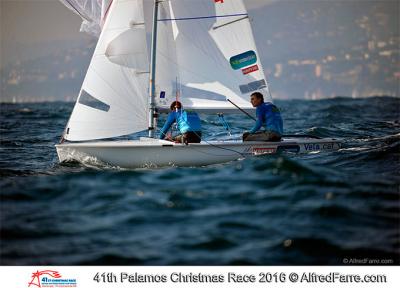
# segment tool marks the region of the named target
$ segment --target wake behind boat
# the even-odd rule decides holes
[[[145,19],[143,0],[103,0],[98,24],[101,30],[98,42],[73,111],[63,134],[62,143],[56,145],[59,161],[83,161],[93,158],[105,163],[124,168],[176,166],[200,166],[226,162],[249,156],[278,153],[287,151],[298,153],[317,151],[331,151],[341,148],[338,139],[309,137],[285,137],[278,142],[207,141],[188,145],[156,139],[158,111],[167,111],[171,101],[180,100],[186,109],[210,113],[233,112],[240,110],[255,111],[249,102],[250,95],[256,91],[262,93],[272,104],[272,99],[253,36],[248,15],[242,0],[219,1],[211,0],[183,1],[176,0],[154,1],[152,21]],[[112,141],[92,142],[94,140],[111,138],[140,132],[147,129],[150,137],[132,141]],[[86,22],[92,20],[82,16],[92,14],[85,10],[88,5],[81,5],[82,0],[60,0],[83,17]],[[145,26],[152,22],[152,38],[150,61],[148,59]],[[97,0],[92,0],[95,8]]]

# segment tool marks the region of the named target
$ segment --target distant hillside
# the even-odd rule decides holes
[[[287,98],[319,98],[339,95],[346,96],[358,96],[385,95],[399,96],[399,47],[400,43],[399,34],[399,21],[400,1],[363,1],[278,1],[262,9],[250,11],[257,46],[262,58],[264,68],[268,75],[273,90],[277,95]]]
[[[258,48],[274,98],[299,98],[316,99],[337,96],[349,96],[358,97],[376,95],[399,96],[400,71],[399,66],[399,18],[400,2],[396,1],[277,1],[260,9],[249,11]],[[32,59],[25,57],[5,67],[1,72],[1,101],[75,100],[87,69],[95,44],[93,40],[77,43],[63,42],[53,43],[51,47],[22,47],[18,49],[34,49],[39,57]],[[37,49],[44,49],[38,54]]]
[[[18,61],[5,67],[1,72],[1,101],[5,102],[16,101],[32,102],[33,101],[55,101],[59,100],[70,101],[74,101],[77,96],[91,58],[95,45],[95,40],[88,43],[58,43],[58,48],[46,55],[34,59],[22,61]]]

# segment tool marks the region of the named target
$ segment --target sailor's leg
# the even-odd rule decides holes
[[[178,135],[173,138],[173,139],[175,143],[184,143],[184,136],[181,134]]]
[[[245,135],[244,133],[243,136],[243,141],[259,141],[272,142],[276,142],[281,140],[281,135],[278,134],[278,133],[271,131],[258,131],[258,132],[251,134],[249,133]]]
[[[243,134],[243,138],[242,136],[243,141],[263,141],[265,140],[260,140],[262,137],[263,132],[262,131],[258,131],[254,133],[244,132]]]
[[[184,134],[185,139],[185,143],[200,143],[201,141],[201,132],[199,131],[191,131]]]

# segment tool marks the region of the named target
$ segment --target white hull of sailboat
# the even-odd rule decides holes
[[[330,138],[319,139],[307,138],[286,138],[279,142],[253,142],[231,141],[211,141],[186,145],[162,140],[150,139],[145,139],[130,141],[108,141],[100,142],[68,143],[56,145],[57,152],[60,162],[64,162],[75,161],[83,163],[99,163],[124,168],[141,168],[156,167],[179,166],[204,166],[213,164],[224,163],[246,157],[260,155],[284,152],[303,153],[319,151],[331,151],[338,150],[341,145],[339,140]]]

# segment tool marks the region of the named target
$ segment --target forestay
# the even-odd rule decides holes
[[[159,17],[159,29],[157,47],[156,100],[159,107],[167,109],[169,104],[178,97],[186,108],[221,111],[222,110],[236,109],[233,105],[225,100],[229,99],[243,108],[252,108],[248,98],[253,91],[259,91],[263,93],[267,101],[271,101],[261,62],[255,44],[247,12],[242,0],[217,1],[209,0],[184,1],[174,0],[160,2]]]
[[[65,139],[73,141],[87,140],[107,138],[125,135],[147,129],[148,85],[148,72],[149,66],[147,53],[146,36],[143,11],[143,0],[114,0],[111,5],[86,75],[76,104],[70,118],[64,134]]]

